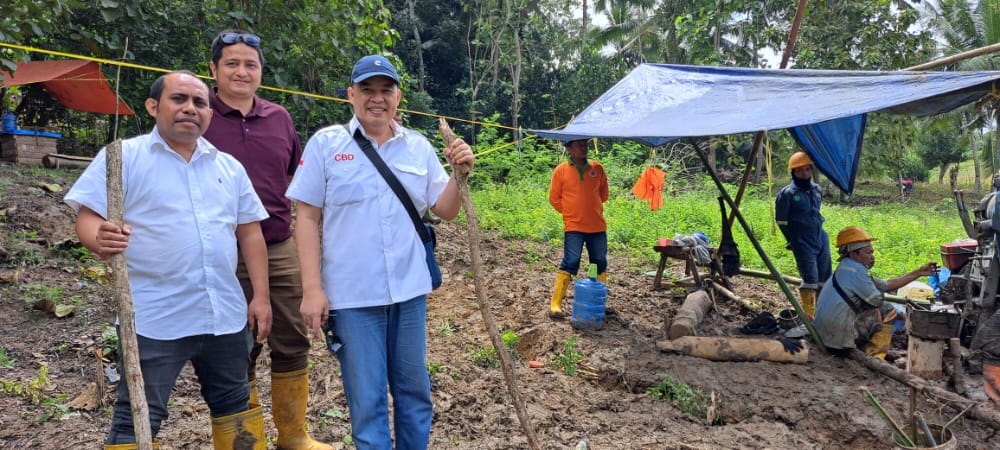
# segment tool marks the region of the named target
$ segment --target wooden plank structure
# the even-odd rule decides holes
[[[57,153],[57,146],[58,138],[41,135],[28,135],[22,134],[0,133],[0,161],[41,166],[44,155]]]

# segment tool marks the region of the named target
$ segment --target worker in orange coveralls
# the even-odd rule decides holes
[[[598,274],[597,279],[603,283],[607,284],[607,227],[603,214],[603,203],[609,199],[608,181],[602,165],[596,161],[588,161],[588,139],[581,139],[563,142],[570,159],[558,165],[554,171],[550,187],[549,202],[562,216],[564,224],[564,255],[556,275],[554,288],[550,304],[549,317],[555,320],[563,319],[565,315],[561,308],[562,302],[571,279],[578,272],[583,248],[586,245],[590,263],[597,265]]]

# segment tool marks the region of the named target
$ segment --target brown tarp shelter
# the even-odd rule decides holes
[[[122,100],[118,99],[96,62],[80,60],[70,60],[66,61],[35,61],[19,63],[13,75],[5,71],[0,71],[2,77],[1,86],[14,86],[35,83],[41,83],[46,90],[63,105],[70,109],[93,113],[130,115],[135,114]]]

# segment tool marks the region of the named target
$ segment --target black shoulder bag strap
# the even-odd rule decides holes
[[[843,289],[838,282],[837,279],[836,272],[831,278],[833,286],[839,295],[855,314],[859,314],[864,311],[863,307],[851,300],[851,298]]]
[[[433,238],[427,228],[423,223],[412,201],[403,187],[397,178],[391,171],[387,165],[374,149],[370,141],[362,135],[360,126],[352,136],[364,153],[371,161],[401,202],[412,220],[417,232],[424,243],[432,242]]]

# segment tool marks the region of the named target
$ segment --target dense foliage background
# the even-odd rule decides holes
[[[352,112],[341,97],[354,61],[362,55],[381,52],[394,60],[402,73],[407,124],[435,137],[436,116],[447,116],[460,134],[473,143],[480,157],[472,181],[484,206],[484,221],[514,235],[544,239],[560,238],[559,222],[545,203],[545,188],[551,168],[562,158],[559,145],[522,132],[531,128],[559,128],[636,65],[647,62],[777,68],[790,34],[797,0],[712,0],[434,0],[209,0],[194,2],[171,0],[8,0],[0,3],[0,64],[9,71],[20,61],[68,57],[54,52],[109,60],[102,67],[130,106],[141,106],[151,81],[164,70],[189,69],[208,76],[209,42],[221,28],[242,28],[262,36],[265,59],[262,95],[289,108],[304,139],[327,124],[346,121]],[[788,52],[790,68],[890,70],[900,69],[1000,41],[1000,0],[843,0],[807,2],[795,47]],[[653,150],[631,142],[598,142],[592,154],[607,167],[615,194],[608,206],[615,242],[645,248],[656,236],[699,229],[718,230],[716,193],[694,152],[706,151],[718,172],[731,181],[745,169],[752,135],[693,138]],[[889,185],[900,176],[946,183],[950,171],[964,161],[977,194],[998,166],[994,151],[997,98],[930,119],[874,114],[869,118],[861,164],[862,178]],[[23,126],[54,126],[63,132],[60,152],[91,155],[112,138],[114,118],[64,110],[36,86],[5,91],[3,109],[16,110]],[[753,183],[746,210],[764,228],[772,190],[787,179],[783,163],[796,146],[784,130],[767,133],[766,149],[752,165]],[[628,193],[632,182],[648,163],[668,170],[668,191],[683,207],[641,212]],[[888,222],[849,207],[829,206],[830,231],[848,223],[877,224]],[[1000,68],[998,56],[985,55],[936,70],[979,70]],[[885,233],[918,233],[927,220],[900,209],[898,223],[918,225],[893,227]],[[147,132],[152,122],[140,114],[122,119],[120,136]],[[933,245],[921,248],[913,258],[933,256]],[[756,231],[761,237],[775,234],[763,228]],[[740,243],[750,255],[749,242]]]

